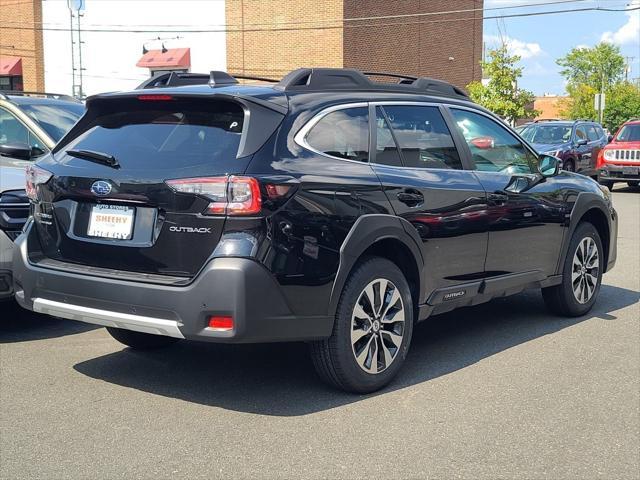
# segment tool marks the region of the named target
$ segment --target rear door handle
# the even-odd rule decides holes
[[[404,191],[397,194],[398,200],[403,203],[410,207],[418,206],[424,203],[424,198],[423,194],[415,190],[409,189]]]

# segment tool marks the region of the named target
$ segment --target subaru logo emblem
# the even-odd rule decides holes
[[[99,180],[101,181],[95,181],[91,186],[91,191],[94,195],[103,197],[108,195],[112,192],[112,187],[110,183],[105,181]]]

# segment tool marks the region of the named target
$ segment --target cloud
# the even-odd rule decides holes
[[[488,46],[500,46],[504,41],[510,54],[519,56],[523,59],[527,59],[541,55],[544,52],[538,43],[526,42],[513,38],[505,36],[501,37],[494,35],[485,35],[484,40]]]
[[[631,11],[627,11],[625,14],[628,18],[627,22],[615,32],[609,31],[603,33],[601,37],[601,41],[621,45],[629,43],[640,43],[640,10],[635,10]],[[640,0],[633,0],[628,6],[627,10],[634,8],[640,8]]]

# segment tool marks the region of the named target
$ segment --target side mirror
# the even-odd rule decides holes
[[[555,176],[559,173],[561,165],[561,160],[558,158],[550,155],[542,154],[539,158],[538,168],[539,172],[542,176],[546,178]]]
[[[0,145],[0,156],[10,157],[19,159],[24,160],[30,160],[33,156],[32,147],[27,144],[19,143],[12,144],[8,144]]]
[[[576,146],[582,146],[587,145],[588,141],[585,139],[578,139],[576,142]]]
[[[607,138],[607,143],[610,143],[613,139],[613,135],[609,134]]]

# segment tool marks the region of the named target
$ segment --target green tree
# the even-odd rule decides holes
[[[537,113],[531,106],[535,97],[532,92],[517,88],[517,81],[522,75],[522,68],[515,66],[520,60],[519,56],[509,56],[506,45],[490,51],[488,60],[481,62],[483,72],[489,80],[486,86],[479,82],[473,82],[466,86],[472,100],[499,115],[510,123],[514,123],[517,119],[534,117]]]
[[[584,84],[576,84],[578,85],[568,84],[567,91],[569,95],[567,99],[563,102],[560,113],[563,118],[576,119],[584,119],[595,120],[597,116],[595,109],[594,102],[595,94],[600,91],[591,86]]]
[[[564,69],[559,72],[568,80],[568,86],[587,85],[600,92],[603,88],[605,92],[623,78],[625,67],[625,58],[621,55],[619,47],[608,43],[602,42],[591,48],[574,48],[565,56],[555,62]]]
[[[640,87],[629,82],[621,82],[612,87],[609,91],[606,98],[603,124],[608,128],[610,132],[614,133],[624,122],[633,117],[640,117]]]

